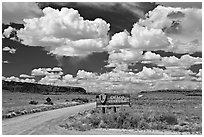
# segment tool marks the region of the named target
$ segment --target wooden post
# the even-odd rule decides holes
[[[102,107],[102,113],[105,114],[105,107]]]
[[[116,113],[116,107],[113,107],[114,113]]]

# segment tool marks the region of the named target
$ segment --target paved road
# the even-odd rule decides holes
[[[70,107],[59,109],[48,111],[36,113],[28,115],[21,116],[9,119],[2,120],[2,134],[5,135],[15,135],[24,134],[28,135],[33,134],[58,134],[64,132],[62,128],[59,127],[59,124],[66,120],[70,115],[75,114],[79,112],[81,112],[85,110],[91,109],[95,107],[95,103],[90,103],[86,104]]]

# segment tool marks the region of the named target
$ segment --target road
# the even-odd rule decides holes
[[[66,120],[69,116],[85,110],[91,109],[95,107],[95,103],[87,103],[89,104],[78,105],[76,106],[59,109],[48,111],[31,114],[17,117],[9,119],[2,120],[2,134],[5,135],[19,135],[24,134],[28,135],[33,134],[58,134],[65,131],[61,131],[59,130],[63,130],[60,126],[59,128],[59,124]]]

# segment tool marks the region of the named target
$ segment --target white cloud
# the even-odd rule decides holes
[[[9,61],[6,60],[4,61],[1,62],[5,64],[11,63]]]
[[[182,57],[180,59],[174,56],[166,57],[162,57],[162,59],[160,63],[158,64],[160,65],[164,65],[166,67],[178,66],[179,67],[188,68],[193,65],[196,64],[202,64],[202,58],[197,57],[193,57],[187,54],[187,55],[180,56]]]
[[[16,49],[8,47],[5,47],[1,50],[6,51],[10,53],[13,54],[16,52]]]
[[[93,79],[97,78],[97,75],[96,74],[91,72],[87,72],[83,70],[78,70],[77,74],[77,78],[82,79]]]
[[[116,50],[117,51],[119,49],[124,49],[131,48],[131,45],[130,45],[128,40],[130,36],[130,34],[126,31],[121,32],[117,33],[112,36],[110,42],[109,40],[109,45],[107,46],[107,50],[110,51]]]
[[[79,81],[75,78],[73,78],[73,76],[69,74],[66,74],[66,75],[62,77],[62,82],[65,83],[77,83]]]
[[[140,79],[149,80],[154,79],[152,80],[156,79],[160,79],[163,78],[163,74],[164,70],[163,69],[155,68],[150,69],[152,68],[148,68],[144,66],[142,71],[137,73],[137,77]]]
[[[25,79],[20,79],[20,82],[33,83],[35,83],[35,79],[31,79],[27,78]]]
[[[160,60],[161,58],[162,57],[158,54],[153,53],[149,51],[145,53],[143,57],[143,59],[148,61],[149,59],[149,61],[154,60]]]
[[[143,50],[155,50],[166,49],[169,45],[170,44],[164,32],[160,29],[149,28],[141,26],[136,23],[133,27],[131,31],[132,37],[131,36],[129,42],[132,46],[132,47]]]
[[[157,81],[153,87],[152,86],[152,90],[156,90],[171,89],[202,89],[202,83],[200,82],[195,82],[186,80],[184,81],[173,81],[167,80],[169,81]]]
[[[4,80],[7,81],[11,81],[20,82],[20,79],[18,77],[12,76],[10,77],[8,77]]]
[[[202,78],[202,69],[199,69],[199,72],[195,75],[198,77]]]
[[[26,19],[30,18],[39,17],[42,15],[42,11],[41,10],[37,5],[36,3],[32,2],[2,2],[2,23],[8,24],[12,22],[15,23],[23,24],[23,20]]]
[[[58,67],[55,67],[51,70],[54,71],[60,71],[58,72],[62,71],[62,68]]]
[[[35,76],[31,76],[26,74],[22,74],[18,77],[23,78],[33,78]]]
[[[21,75],[22,78],[26,78],[26,79],[20,79],[21,78],[15,77],[15,76],[11,76],[11,77],[5,77],[2,80],[5,80],[5,81],[15,81],[15,82],[27,82],[27,83],[35,83],[35,79],[29,79],[33,77],[29,77],[27,74],[28,77],[26,78],[26,75],[24,74]],[[23,77],[22,76],[23,76]]]
[[[109,54],[108,65],[106,66],[114,66],[113,64],[118,62],[127,64],[134,63],[140,61],[150,63],[154,63],[159,65],[163,65],[159,64],[162,57],[151,52],[156,50],[171,51],[177,53],[192,53],[202,50],[202,24],[202,14],[201,9],[197,9],[189,8],[185,9],[159,6],[154,9],[154,10],[147,13],[146,18],[139,19],[139,22],[135,23],[130,34],[126,31],[121,32],[114,34],[109,42],[109,44],[106,48]],[[179,59],[175,57],[163,58],[163,62],[166,65],[172,66],[183,65],[185,68],[196,63],[192,62],[200,63],[201,58],[194,58],[187,55]],[[143,56],[141,53],[142,51],[147,51]]]
[[[129,62],[129,63],[141,60],[142,58],[142,53],[143,52],[132,49],[131,50],[127,49],[121,49],[117,52],[112,51],[114,52],[109,52],[109,62],[120,62],[118,63],[123,62]]]
[[[33,46],[42,46],[52,54],[56,54],[60,56],[85,56],[94,52],[99,52],[104,51],[104,47],[108,44],[109,36],[108,38],[108,33],[110,25],[103,20],[98,18],[93,21],[88,20],[84,20],[80,15],[77,10],[65,8],[62,8],[61,11],[53,9],[49,7],[44,9],[43,10],[44,16],[39,18],[28,19],[24,20],[25,22],[25,28],[18,31],[17,34],[18,37],[23,40],[22,43],[26,45]]]
[[[167,68],[164,72],[172,78],[172,80],[178,80],[189,79],[189,75],[194,73],[190,70],[187,70],[183,68],[177,67],[167,67]]]
[[[2,80],[6,80],[6,77],[2,76]]]
[[[47,75],[48,73],[46,69],[44,68],[39,68],[37,69],[33,69],[31,73],[31,75],[36,76]]]
[[[59,78],[61,77],[58,75],[50,75],[48,76],[47,74],[46,76],[42,78],[42,79],[38,81],[38,83],[43,84],[50,85],[48,84],[54,85],[58,85],[56,84],[61,83],[61,80]]]
[[[33,69],[31,73],[31,75],[36,76],[51,75],[63,75],[62,69],[59,67],[54,67],[53,69],[51,68],[41,68]]]
[[[157,6],[154,10],[149,12],[147,15],[148,17],[144,19],[140,19],[139,23],[137,24],[143,25],[151,29],[153,28],[156,29],[163,29],[165,33],[166,36],[170,38],[171,43],[171,47],[169,47],[169,50],[174,52],[181,53],[192,53],[198,51],[202,52],[202,9],[188,8],[185,9],[181,8],[175,8],[169,7]]]
[[[7,29],[4,29],[3,36],[7,38],[9,38],[11,34],[11,33],[16,31],[16,29],[11,27],[10,25]]]
[[[146,50],[146,51],[153,50],[166,49],[169,45],[170,44],[167,37],[166,37],[164,32],[160,29],[155,29],[151,28],[151,29],[142,26],[137,23],[135,23],[131,31],[131,35],[126,31],[118,33],[115,34],[111,39],[107,48],[108,51],[116,50],[123,48],[121,49],[141,50],[139,51]]]

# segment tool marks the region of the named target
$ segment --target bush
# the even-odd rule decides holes
[[[75,98],[71,100],[77,102],[82,103],[88,103],[89,102],[88,99],[84,98]]]
[[[33,100],[29,102],[29,104],[36,105],[38,104],[38,102]]]
[[[163,114],[159,116],[159,121],[164,122],[165,122],[169,125],[174,125],[178,124],[178,121],[175,115],[167,114]]]
[[[50,105],[54,105],[54,103],[52,102],[45,102],[44,104]]]
[[[96,115],[92,115],[89,119],[90,124],[91,122],[92,127],[97,128],[99,125],[101,121],[101,118],[100,117]]]

